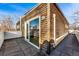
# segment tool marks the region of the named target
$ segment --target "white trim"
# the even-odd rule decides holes
[[[54,24],[54,43],[56,40],[56,14],[53,14]]]
[[[29,39],[27,39],[27,34],[26,34],[26,31],[27,31],[26,27],[27,28],[27,26],[26,26],[28,24],[29,27],[29,23],[28,22],[25,22],[25,40],[29,41]],[[28,29],[29,30],[29,28]],[[28,35],[30,35],[28,34]],[[28,32],[29,33],[29,32]],[[28,38],[29,38],[29,37]]]
[[[39,16],[39,48],[41,43],[42,45],[41,34],[41,16]]]
[[[32,45],[38,49],[41,49],[39,47],[29,41],[27,41],[27,39],[24,40],[28,42],[28,43]]]
[[[39,49],[41,47],[39,46],[39,47],[34,44],[30,42],[30,39],[26,39],[26,24],[28,23],[29,25],[29,21],[30,22],[38,18],[39,18],[39,37],[40,37],[40,33],[41,31],[40,30],[41,26],[40,28],[41,23],[41,19],[40,16],[35,16],[37,17],[34,17],[30,19],[25,22],[25,40],[34,46]],[[40,39],[39,40],[39,44],[40,46]],[[29,30],[29,32],[30,32],[30,31]],[[30,35],[30,34],[29,33],[29,35]]]
[[[47,23],[48,27],[48,38],[47,39],[49,43],[50,39],[50,3],[47,3],[47,19],[48,25]]]
[[[21,16],[20,18],[20,32],[21,30]]]
[[[24,35],[25,39],[26,39],[26,21],[24,25],[25,26],[24,29],[25,27],[25,31]]]
[[[68,34],[69,33],[65,33],[65,34],[57,38],[56,40],[58,40]]]
[[[33,21],[34,20],[38,18],[40,18],[40,16],[36,16],[26,21],[27,22]]]
[[[54,43],[54,47],[55,47],[65,38],[68,34],[68,32],[65,33],[61,36],[56,39]]]

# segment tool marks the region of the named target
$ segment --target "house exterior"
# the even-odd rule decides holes
[[[19,31],[20,31],[20,22],[19,20],[16,24],[16,30]]]
[[[19,28],[20,30],[20,27],[21,27],[21,31],[23,36],[24,36],[26,41],[27,41],[34,46],[38,48],[42,47],[40,46],[45,42],[43,41],[48,41],[48,42],[52,41],[53,47],[57,46],[64,38],[68,33],[68,25],[69,25],[66,19],[61,11],[57,5],[58,4],[52,3],[42,3],[40,4],[39,4],[34,8],[24,15],[21,19],[21,25]],[[17,25],[18,27],[18,24]]]

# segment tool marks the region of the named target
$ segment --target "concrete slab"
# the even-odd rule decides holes
[[[71,34],[70,34],[66,37],[65,38],[54,50],[52,50],[50,55],[53,56],[53,55],[62,56],[74,56],[72,55],[76,56],[74,55],[78,56],[77,55],[79,56],[79,44],[76,36]]]
[[[15,39],[5,40],[3,45],[2,46],[1,50],[0,51],[0,56],[31,56],[36,55],[36,54],[38,51],[38,49],[28,43],[29,42],[24,41],[24,38],[19,38]]]

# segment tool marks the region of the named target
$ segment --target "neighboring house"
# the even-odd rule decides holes
[[[20,22],[19,20],[16,24],[16,30],[19,31],[20,31]]]
[[[57,5],[58,4],[52,3],[42,3],[40,4],[31,10],[22,17],[21,22],[21,27],[22,35],[26,38],[24,39],[33,45],[38,48],[40,48],[40,45],[44,43],[44,42],[46,39],[49,43],[52,39],[52,42],[54,47],[58,45],[64,38],[68,33],[68,25],[69,25],[66,19]],[[18,25],[17,23],[18,28],[20,29]]]

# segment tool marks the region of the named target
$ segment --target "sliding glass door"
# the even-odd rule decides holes
[[[39,46],[39,18],[34,18],[36,19],[33,19],[30,21],[26,23],[26,37],[28,41],[37,46]]]
[[[30,42],[38,46],[39,46],[39,18],[35,19],[30,22]]]

